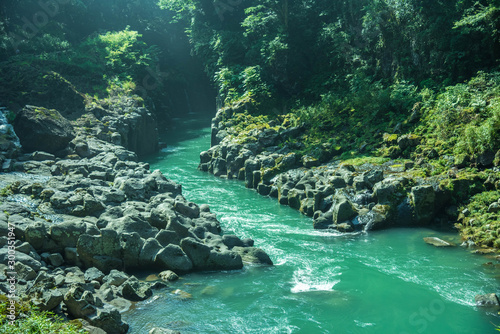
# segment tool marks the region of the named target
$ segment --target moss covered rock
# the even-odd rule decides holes
[[[48,109],[40,107],[30,106],[26,106],[16,117],[14,123],[14,128],[19,137],[22,146],[25,150],[30,152],[37,151],[43,151],[55,154],[66,148],[69,143],[75,136],[71,123],[66,119],[55,109]]]

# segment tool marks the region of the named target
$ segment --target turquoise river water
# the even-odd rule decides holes
[[[148,333],[151,328],[156,326],[174,329],[184,333],[394,333],[495,333],[495,325],[500,323],[499,318],[474,306],[474,295],[481,293],[497,292],[499,284],[498,272],[484,263],[495,260],[473,254],[461,247],[449,248],[436,248],[423,242],[422,237],[435,236],[458,242],[458,236],[451,232],[440,232],[429,229],[395,229],[368,233],[344,234],[313,230],[311,219],[288,207],[280,205],[276,200],[258,195],[254,190],[246,189],[241,181],[221,179],[197,170],[200,152],[210,147],[209,120],[183,121],[163,139],[169,146],[150,160],[152,170],[159,169],[170,179],[182,184],[184,197],[199,204],[208,203],[221,222],[225,233],[255,239],[255,246],[264,249],[276,264],[272,267],[247,265],[239,271],[196,273],[187,275],[164,290],[157,291],[153,298],[137,304],[122,317],[131,325],[131,333]]]

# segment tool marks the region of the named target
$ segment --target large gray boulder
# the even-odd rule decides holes
[[[268,254],[263,251],[262,249],[253,247],[244,247],[236,246],[231,249],[242,257],[242,261],[246,263],[259,264],[274,265]]]
[[[144,239],[141,238],[138,233],[135,232],[131,233],[123,233],[119,235],[120,248],[121,252],[121,258],[126,269],[137,268],[143,265],[142,264],[139,259],[140,254],[144,244]]]
[[[103,329],[106,333],[121,334],[127,333],[129,328],[128,324],[122,321],[120,312],[114,308],[108,308],[104,309],[99,307],[94,315],[85,318],[90,322],[91,326],[92,325]]]
[[[80,236],[77,243],[77,251],[79,258],[86,267],[95,267],[106,273],[113,269],[122,269],[123,263],[121,253],[120,239],[116,231],[108,229],[101,229],[101,235],[89,235],[85,234]]]
[[[99,234],[98,230],[92,225],[81,220],[77,220],[73,221],[65,221],[59,224],[54,225],[50,226],[50,238],[55,241],[56,244],[62,248],[71,247],[76,247],[77,242],[79,237],[83,234],[93,234],[91,235]]]
[[[498,298],[496,294],[494,293],[489,293],[491,294],[480,295],[476,295],[475,298],[476,306],[481,307],[487,307],[491,308],[498,309],[500,308],[500,303]]]
[[[145,282],[140,282],[136,277],[132,276],[120,286],[122,297],[131,301],[141,301],[151,297],[153,293],[149,284]]]
[[[39,151],[43,151],[55,154],[67,147],[69,143],[75,136],[71,123],[60,114],[57,110],[38,107],[28,105],[21,110],[14,120],[14,128],[19,137],[21,144],[25,150],[30,152]]]
[[[357,213],[352,204],[348,199],[342,196],[340,196],[335,199],[335,203],[333,207],[333,221],[338,224],[343,223],[350,220],[355,217]]]
[[[16,251],[15,252],[15,261],[29,267],[35,271],[39,271],[41,267],[41,263],[30,256],[26,254]],[[9,251],[6,246],[2,248],[0,248],[0,263],[3,264],[7,264],[9,260]]]
[[[194,238],[189,237],[181,240],[180,244],[182,249],[187,255],[191,260],[195,269],[206,269],[208,258],[209,260],[211,250],[210,247],[194,239]]]
[[[163,247],[157,239],[153,238],[150,238],[145,241],[139,254],[139,262],[141,265],[141,267],[148,267],[153,265],[155,259],[157,254],[163,249]]]
[[[193,269],[193,264],[190,258],[186,254],[181,247],[177,245],[169,244],[159,252],[157,254],[154,261],[157,266],[161,269],[169,269],[175,271],[183,272],[187,272]]]
[[[63,301],[64,297],[62,293],[58,290],[54,290],[50,291],[42,291],[42,295],[37,299],[33,300],[33,304],[37,307],[38,307],[40,311],[48,311],[52,310],[58,306]]]
[[[83,318],[92,314],[96,312],[95,299],[93,295],[90,291],[86,290],[80,285],[73,285],[70,289],[64,296],[64,303],[67,307],[68,313],[76,318]]]
[[[129,215],[116,219],[111,220],[105,228],[115,230],[118,234],[127,233],[138,233],[141,238],[147,239],[155,236],[158,232],[158,228],[151,226],[142,216],[135,214]]]
[[[424,185],[412,187],[410,194],[410,203],[414,209],[415,217],[416,224],[421,225],[430,223],[434,217],[435,213],[435,191],[431,185]]]

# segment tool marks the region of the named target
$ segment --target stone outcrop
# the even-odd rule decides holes
[[[65,118],[55,109],[47,109],[42,107],[26,106],[17,115],[14,121],[14,128],[19,137],[23,149],[29,152],[40,151],[45,151],[49,153],[55,154],[66,148],[69,142],[74,138],[75,134],[71,123]]]
[[[56,111],[27,106],[17,118],[21,129],[29,120],[46,122],[49,116],[58,121],[43,128],[47,136],[56,134],[58,139],[38,139],[44,147],[30,147],[36,152],[17,155],[9,168],[18,172],[0,174],[0,182],[4,187],[0,210],[0,231],[7,236],[9,223],[15,226],[16,246],[16,271],[23,282],[16,292],[31,299],[40,309],[60,313],[71,318],[80,318],[87,326],[99,328],[109,333],[127,333],[128,325],[122,322],[120,313],[130,308],[132,302],[144,300],[153,296],[153,288],[167,287],[163,282],[176,280],[179,274],[203,270],[226,270],[241,269],[244,263],[273,264],[263,250],[254,248],[252,239],[242,240],[235,236],[224,236],[218,220],[207,205],[199,206],[182,196],[182,187],[164,176],[160,171],[150,171],[148,164],[138,161],[137,154],[109,141],[114,140],[103,135],[104,140],[82,133],[82,119],[74,123],[74,133],[68,122]],[[135,108],[122,122],[109,118],[105,127],[120,134],[120,141],[115,141],[145,154],[153,152],[157,143],[156,130],[145,109]],[[10,289],[5,276],[8,253],[6,236],[0,238],[0,289],[5,293]],[[161,280],[153,284],[141,281],[126,273],[134,270],[149,271],[161,275]],[[67,133],[58,129],[67,125]],[[148,136],[140,136],[143,131],[148,132]]]
[[[395,171],[392,161],[379,166],[367,164],[359,166],[341,164],[340,161],[326,163],[330,157],[328,148],[320,147],[320,152],[316,154],[317,158],[311,155],[299,156],[287,142],[288,138],[299,136],[304,129],[286,124],[286,120],[282,125],[275,123],[263,125],[255,124],[243,135],[236,131],[231,120],[234,110],[225,108],[220,110],[212,121],[212,147],[207,151],[201,152],[199,169],[223,178],[243,180],[246,187],[255,189],[259,194],[276,198],[281,204],[290,206],[306,215],[314,218],[313,227],[319,229],[334,229],[341,232],[382,229],[397,226],[423,226],[433,224],[437,218],[452,219],[457,217],[446,216],[454,210],[447,210],[452,204],[450,191],[442,187],[440,178],[415,178],[403,169]],[[419,143],[419,137],[409,135],[400,137],[395,143],[402,151]],[[457,184],[456,191],[460,193],[461,186]],[[410,169],[414,164],[407,164]],[[460,183],[461,179],[452,182]]]

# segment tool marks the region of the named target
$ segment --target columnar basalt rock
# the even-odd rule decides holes
[[[343,232],[389,228],[395,226],[414,226],[431,225],[438,216],[448,219],[457,219],[448,215],[446,208],[452,204],[452,195],[439,187],[441,178],[416,178],[406,172],[394,172],[391,162],[379,166],[368,164],[357,166],[343,164],[339,161],[329,162],[317,159],[307,154],[300,156],[289,147],[287,140],[298,136],[305,130],[299,126],[293,126],[285,121],[282,125],[271,124],[245,123],[248,130],[242,131],[232,119],[237,117],[237,111],[230,108],[225,108],[218,111],[212,122],[212,144],[210,149],[200,153],[200,170],[210,172],[219,177],[236,178],[245,182],[246,187],[254,189],[261,195],[277,198],[280,203],[291,207],[314,219],[313,227],[320,229],[333,229]],[[397,142],[401,150],[418,145],[420,138],[412,135],[400,136]],[[319,154],[319,156],[328,158],[328,154]],[[463,187],[456,186],[457,192]],[[459,180],[451,180],[458,184]]]

